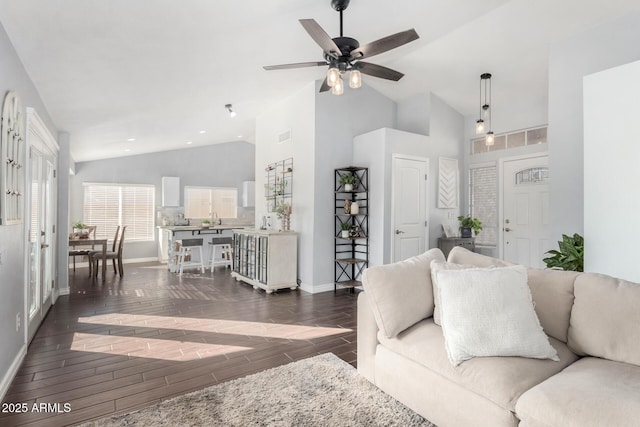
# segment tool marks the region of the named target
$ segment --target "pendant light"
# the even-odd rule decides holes
[[[479,117],[477,121],[475,130],[478,135],[484,133],[487,128],[485,142],[486,146],[490,146],[494,145],[495,139],[492,129],[491,116],[492,116],[491,105],[491,79],[492,75],[489,73],[483,73],[480,77],[480,102]],[[485,118],[487,119],[487,123],[485,123]]]

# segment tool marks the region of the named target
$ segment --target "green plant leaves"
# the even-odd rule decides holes
[[[562,235],[562,240],[558,242],[559,250],[550,250],[545,253],[553,256],[545,258],[543,260],[548,268],[565,270],[566,271],[576,271],[580,272],[584,271],[584,238],[577,233],[572,236]]]

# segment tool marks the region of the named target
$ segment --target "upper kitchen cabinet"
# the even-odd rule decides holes
[[[179,206],[180,192],[180,177],[162,177],[162,207],[175,207]]]

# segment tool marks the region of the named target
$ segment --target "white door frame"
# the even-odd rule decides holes
[[[391,193],[389,235],[390,241],[390,261],[394,260],[395,254],[395,196],[394,192],[395,184],[395,160],[402,159],[425,162],[427,178],[425,186],[425,215],[427,219],[427,223],[424,228],[425,249],[428,249],[429,243],[429,223],[430,217],[429,213],[430,209],[429,200],[429,181],[428,177],[430,176],[430,159],[425,157],[396,153],[392,153],[391,158]]]
[[[498,240],[499,258],[504,260],[504,184],[504,162],[533,159],[543,157],[549,157],[548,151],[540,152],[515,156],[505,157],[498,159],[498,196],[499,200],[498,225]]]
[[[25,174],[25,180],[28,180],[25,186],[25,194],[23,200],[25,200],[24,217],[23,241],[25,242],[24,255],[24,306],[22,320],[24,327],[24,338],[26,343],[30,341],[29,332],[29,306],[30,252],[30,238],[29,231],[31,224],[31,163],[30,158],[31,148],[35,147],[40,151],[53,156],[56,172],[58,168],[58,157],[60,148],[56,140],[37,113],[34,108],[26,107],[26,116],[25,163],[26,167]],[[52,188],[56,193],[54,199],[56,202],[56,206],[52,207],[53,217],[53,223],[56,227],[56,232],[52,237],[51,249],[53,252],[52,275],[57,286],[57,228],[57,184]],[[51,297],[51,303],[54,304],[57,296],[56,290],[52,288]],[[32,138],[31,133],[36,134],[44,144],[39,141]]]

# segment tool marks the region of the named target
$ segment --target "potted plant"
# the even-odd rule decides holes
[[[341,237],[344,238],[348,238],[350,237],[351,225],[350,223],[341,223],[340,227],[341,229]]]
[[[276,206],[274,210],[277,216],[281,221],[281,231],[290,231],[290,218],[292,211],[291,205],[281,200]]]
[[[562,241],[557,242],[560,250],[550,250],[545,253],[553,256],[546,258],[543,259],[548,269],[558,269],[568,271],[575,271],[582,272],[584,267],[584,238],[576,232],[572,237],[562,234]]]
[[[468,238],[472,237],[471,230],[473,230],[476,237],[483,228],[481,221],[476,218],[472,218],[469,216],[459,216],[457,219],[459,220],[460,224],[461,237]]]
[[[347,173],[340,176],[340,183],[344,188],[344,190],[348,192],[353,190],[354,189],[355,177],[352,173]]]
[[[204,228],[209,228],[211,224],[211,221],[208,219],[203,219],[201,222],[201,226]]]

